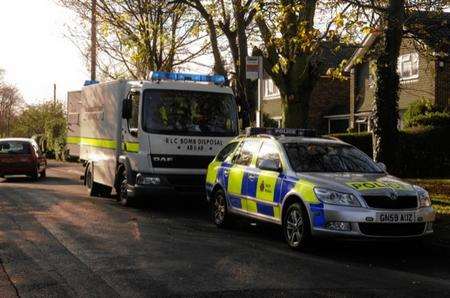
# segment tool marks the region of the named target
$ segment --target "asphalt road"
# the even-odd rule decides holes
[[[241,221],[232,230],[219,230],[209,222],[207,208],[200,199],[176,198],[159,198],[136,208],[123,208],[112,199],[89,198],[79,180],[80,165],[51,163],[47,179],[34,182],[21,178],[0,181],[0,297],[71,296],[95,297],[142,296],[320,296],[369,296],[397,297],[416,296],[441,297],[450,296],[450,254],[448,248],[436,246],[424,248],[411,243],[366,243],[322,241],[306,252],[294,252],[283,243],[278,227]]]

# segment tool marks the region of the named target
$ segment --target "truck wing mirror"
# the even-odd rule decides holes
[[[130,128],[129,131],[131,135],[132,136],[136,138],[138,137],[138,129],[136,128]]]
[[[127,98],[123,100],[122,111],[122,118],[124,119],[128,119],[132,118],[132,100],[128,98]]]

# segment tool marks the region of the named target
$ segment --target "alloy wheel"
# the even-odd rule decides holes
[[[301,243],[304,231],[304,226],[303,217],[301,211],[295,208],[291,209],[288,215],[286,222],[286,232],[287,240],[292,247],[296,247]]]
[[[223,223],[225,218],[226,210],[226,204],[224,196],[220,193],[218,193],[214,201],[214,210],[213,208],[214,216],[214,220],[215,224],[219,225]]]

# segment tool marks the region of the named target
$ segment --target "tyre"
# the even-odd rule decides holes
[[[219,190],[214,193],[211,203],[211,216],[214,223],[217,227],[222,228],[229,227],[232,221],[231,215],[228,213],[227,202],[223,190]]]
[[[84,183],[87,189],[88,194],[92,197],[96,197],[100,196],[100,185],[95,182],[94,181],[94,175],[93,168],[91,164],[89,164],[86,169],[85,177],[85,181]]]
[[[123,206],[133,206],[135,202],[132,198],[128,197],[128,184],[127,173],[125,168],[120,168],[119,171],[120,171],[118,175],[117,188],[116,190],[117,194],[117,201]]]
[[[30,176],[32,181],[37,181],[39,177],[39,173],[38,168],[35,168],[35,169],[31,175]]]
[[[309,219],[306,211],[304,207],[299,203],[294,203],[288,207],[284,216],[283,217],[283,231],[285,239],[288,245],[293,249],[299,250],[305,248],[309,242],[311,235]]]

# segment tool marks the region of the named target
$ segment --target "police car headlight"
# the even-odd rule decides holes
[[[421,187],[416,185],[413,186],[416,191],[419,203],[419,207],[430,207],[431,205],[431,200],[427,191]]]
[[[343,193],[330,190],[321,188],[314,188],[314,191],[316,196],[320,201],[324,203],[338,205],[356,207],[360,207],[361,205],[355,195],[348,193]]]

